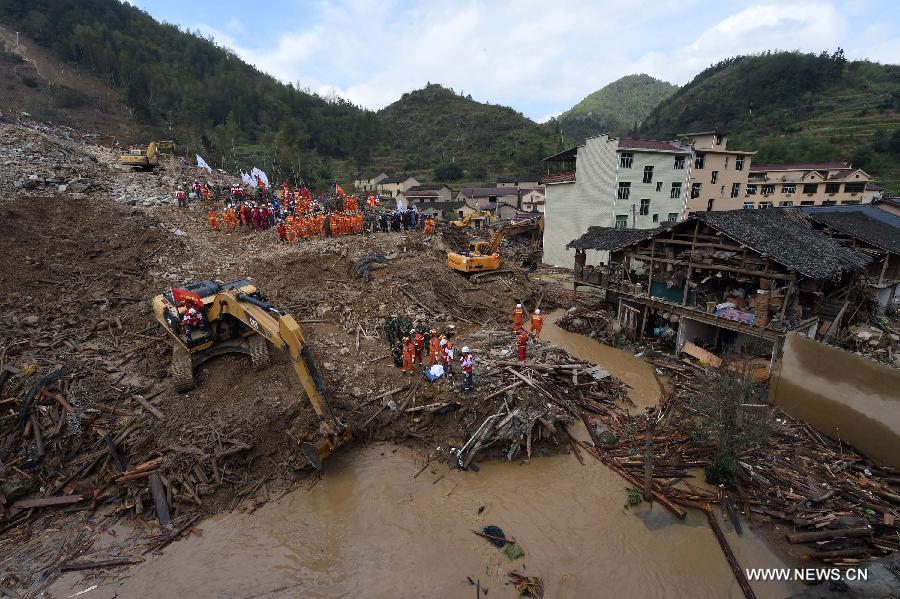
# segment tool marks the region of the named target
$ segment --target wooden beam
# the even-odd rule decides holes
[[[790,280],[793,275],[742,269],[735,267],[720,266],[715,264],[707,264],[695,264],[695,267],[702,270],[713,270],[727,272],[732,272],[752,276],[783,280]],[[690,261],[671,259],[657,257],[653,259],[658,262],[686,266],[690,264]],[[651,259],[647,255],[629,254],[629,258],[644,261]]]

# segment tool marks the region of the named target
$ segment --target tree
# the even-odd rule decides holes
[[[443,164],[435,168],[433,172],[434,179],[437,181],[446,182],[458,180],[462,178],[464,174],[463,168],[458,164],[454,162]]]

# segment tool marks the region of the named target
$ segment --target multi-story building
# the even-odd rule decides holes
[[[375,191],[377,184],[389,177],[384,171],[379,171],[377,172],[371,173],[367,176],[358,176],[354,181],[354,187],[356,191]]]
[[[568,267],[574,258],[574,250],[565,248],[567,244],[584,233],[590,225],[626,228],[653,228],[666,221],[674,222],[684,217],[689,186],[691,150],[690,144],[679,141],[619,138],[604,134],[589,138],[581,145],[546,158],[549,174],[542,179],[545,189],[544,263]]]
[[[690,212],[703,211],[732,210],[742,208],[754,151],[727,150],[727,135],[714,131],[694,132],[678,136],[689,142],[693,151],[689,171],[690,175],[687,205]]]
[[[880,189],[871,183],[871,177],[860,169],[853,168],[849,163],[797,163],[793,164],[763,164],[753,165],[750,171],[745,194],[742,195],[741,205],[747,209],[789,206],[825,206],[869,203],[880,194]]]
[[[409,176],[401,176],[397,177],[388,177],[381,180],[375,185],[375,190],[379,195],[397,199],[402,201],[403,193],[410,188],[421,185],[419,181],[413,177]]]

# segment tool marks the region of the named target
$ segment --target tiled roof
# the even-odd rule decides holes
[[[429,184],[427,185],[419,185],[410,187],[403,193],[408,196],[411,195],[438,195],[431,192],[438,192],[447,186],[436,184]]]
[[[578,146],[575,146],[559,152],[553,155],[547,157],[542,160],[544,161],[562,161],[571,160],[575,159],[577,154]]]
[[[751,164],[750,172],[782,171],[805,170],[803,171],[818,170],[824,170],[847,169],[851,166],[847,163],[843,163],[834,162],[830,163],[797,163],[775,164]]]
[[[868,257],[843,247],[839,242],[812,228],[799,209],[780,208],[778,209],[756,210],[710,211],[692,213],[688,220],[699,220],[735,241],[772,260],[811,279],[827,279],[846,271],[861,270],[871,261]]]
[[[853,237],[875,247],[900,255],[900,229],[885,222],[872,218],[863,212],[826,210],[819,209],[807,211],[809,218],[816,222]]]
[[[647,150],[654,151],[677,152],[690,153],[689,148],[679,142],[666,140],[657,140],[633,138],[620,138],[618,144],[618,149],[623,150]]]
[[[379,182],[381,184],[396,184],[401,183],[410,179],[414,177],[410,176],[400,176],[398,177],[388,177]]]
[[[576,180],[576,172],[563,172],[544,176],[539,182],[544,185],[549,184],[573,182]]]
[[[882,191],[885,189],[871,181],[867,181],[869,182],[866,182],[865,189],[868,191]]]
[[[667,224],[656,228],[648,229],[637,229],[591,226],[586,233],[579,238],[570,242],[566,247],[571,249],[584,250],[598,250],[615,251],[654,237],[661,232],[668,229],[672,226]]]

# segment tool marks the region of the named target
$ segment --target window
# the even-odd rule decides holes
[[[743,207],[746,210],[752,210],[755,208],[755,204],[752,202],[744,202]]]
[[[739,194],[740,190],[740,183],[733,183],[731,189],[731,193],[730,197],[733,198],[737,198]]]
[[[706,210],[708,211],[712,211],[714,202],[714,199],[709,199],[708,201]]]
[[[861,204],[861,200],[846,200],[841,202],[842,205],[857,205]]]
[[[834,194],[840,191],[840,183],[827,183],[825,186],[825,193],[830,194]]]
[[[765,184],[767,185],[762,185],[761,193],[765,196],[766,195],[774,194],[775,192],[775,188],[774,184]]]
[[[865,183],[845,183],[844,188],[845,193],[862,193],[865,189]]]
[[[662,181],[658,181],[656,185],[656,192],[661,192],[662,190],[663,183]]]
[[[672,184],[670,195],[670,198],[674,199],[681,197],[681,182],[673,183]]]
[[[654,213],[652,216],[652,222],[654,223],[658,223],[659,221],[659,215],[658,213]]]
[[[653,176],[653,166],[645,166],[643,174],[643,183],[651,183]]]
[[[792,201],[781,201],[780,203],[779,201],[779,206],[785,207],[789,207],[794,205],[794,202]]]
[[[729,157],[727,154],[724,159],[724,170],[726,170],[728,169]]]
[[[760,201],[759,206],[760,209],[764,209],[771,208],[773,204],[771,203],[773,202],[761,202]]]
[[[679,155],[675,156],[674,163],[674,170],[683,170],[685,167],[685,155]]]
[[[627,215],[617,215],[615,221],[615,228],[622,229],[627,228],[627,222],[628,218]]]
[[[668,213],[667,221],[671,223],[673,223],[677,221],[678,217],[678,213]]]
[[[701,183],[693,183],[691,189],[691,196],[690,194],[691,199],[695,199],[700,197],[701,193]]]
[[[715,134],[714,137],[714,145],[721,145],[723,142],[723,136],[719,134]]]
[[[699,153],[695,155],[694,164],[694,168],[700,170],[704,169],[705,158],[705,154]]]
[[[641,199],[640,202],[639,215],[645,216],[649,214],[650,199]]]
[[[711,184],[716,184],[718,177],[718,171],[712,171],[711,176]]]
[[[815,205],[815,202],[813,201],[801,201],[800,205],[803,206],[811,206]]]
[[[781,186],[781,190],[783,194],[792,194],[796,192],[796,188],[795,184],[784,184]]]
[[[618,186],[617,195],[617,199],[627,200],[630,195],[630,182],[620,182]]]
[[[735,158],[735,170],[739,171],[743,171],[745,157],[742,155],[737,155]]]
[[[620,154],[620,168],[631,168],[633,163],[633,153],[624,153],[624,152]]]
[[[803,187],[803,193],[809,194],[813,194],[817,192],[817,190],[818,184],[804,184]]]
[[[824,206],[831,206],[836,205],[837,202],[833,200],[824,200],[821,205]]]
[[[753,184],[748,184],[746,188],[746,195],[756,195],[757,189],[757,185]]]

